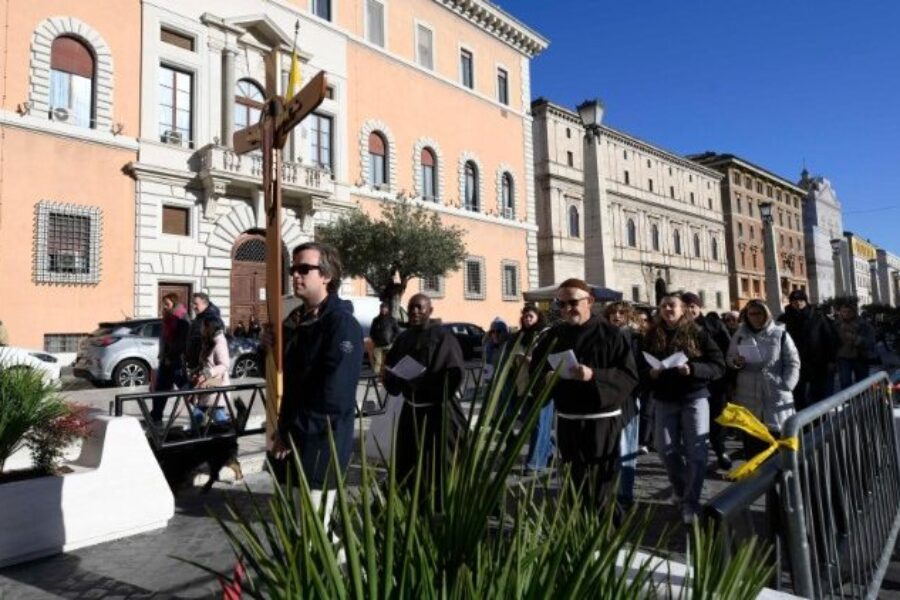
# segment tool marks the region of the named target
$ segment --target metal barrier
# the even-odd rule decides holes
[[[773,587],[779,588],[788,572],[793,593],[809,598],[842,597],[876,597],[888,565],[900,526],[900,467],[889,379],[883,371],[790,417],[783,427],[783,438],[799,437],[799,451],[784,450],[764,463],[750,478],[733,484],[711,500],[704,509],[705,516],[719,523],[728,538],[734,543],[753,535],[774,543],[777,570]],[[761,499],[764,503],[764,516],[757,510]],[[782,545],[788,550],[783,557]]]
[[[889,380],[882,371],[792,416],[783,426],[784,437],[800,437],[800,451],[781,451],[784,486],[784,510],[795,593],[808,597],[876,597],[887,568],[900,524],[900,467]]]

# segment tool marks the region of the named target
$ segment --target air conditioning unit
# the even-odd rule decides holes
[[[181,132],[174,130],[168,130],[164,132],[163,141],[169,144],[181,146],[182,145],[183,139]]]
[[[81,253],[73,252],[60,252],[55,254],[50,254],[51,263],[53,270],[59,272],[83,272],[85,269],[85,262],[84,257]]]
[[[509,219],[513,219],[515,215],[514,210],[513,208],[509,207],[504,207],[501,212],[503,218]]]
[[[51,110],[51,118],[57,121],[66,122],[69,118],[70,115],[68,109],[61,107],[56,107]]]

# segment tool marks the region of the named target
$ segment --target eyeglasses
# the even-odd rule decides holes
[[[299,274],[302,275],[307,275],[310,271],[315,270],[321,271],[320,265],[313,265],[305,263],[299,263],[301,264],[292,265],[290,268],[290,274],[293,275]]]
[[[556,302],[560,307],[577,308],[579,303],[583,300],[589,299],[589,296],[585,296],[580,298],[568,300],[563,300],[557,299]]]

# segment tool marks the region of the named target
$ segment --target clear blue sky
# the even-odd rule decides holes
[[[737,154],[796,183],[805,160],[811,174],[829,177],[843,206],[845,228],[900,256],[900,71],[900,1],[792,0],[751,0],[740,2],[685,0],[596,1],[580,0],[500,0],[497,4],[551,40],[549,48],[532,63],[532,94],[572,107],[586,98],[598,96],[606,103],[605,123],[682,155],[709,150]]]

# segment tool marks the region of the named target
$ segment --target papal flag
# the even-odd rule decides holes
[[[295,33],[292,57],[287,89],[285,95],[285,100],[289,100],[299,92],[302,86],[302,79],[301,66],[297,49],[297,37],[299,29],[299,19],[295,26]]]

